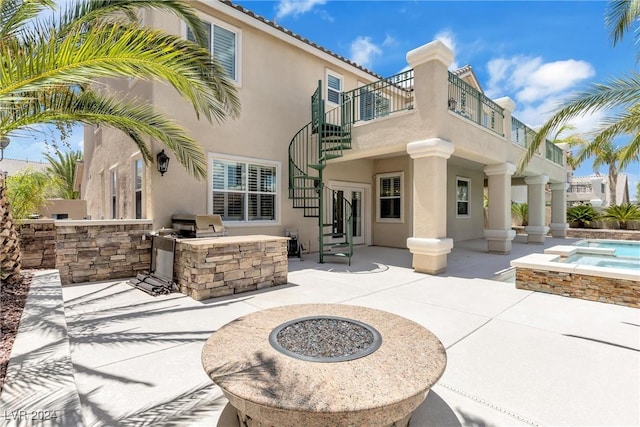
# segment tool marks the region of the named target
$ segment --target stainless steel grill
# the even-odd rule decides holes
[[[203,215],[181,214],[174,214],[172,217],[172,227],[180,237],[201,238],[223,236],[227,234],[220,215]]]

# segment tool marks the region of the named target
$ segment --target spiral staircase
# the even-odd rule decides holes
[[[329,160],[342,157],[343,151],[351,148],[351,128],[350,105],[353,101],[348,95],[343,93],[341,104],[336,108],[326,112],[322,95],[322,81],[318,81],[318,86],[311,98],[312,121],[303,127],[292,139],[289,146],[289,197],[293,202],[293,207],[302,210],[304,217],[318,218],[319,263],[323,263],[326,256],[332,256],[346,258],[350,266],[353,253],[353,215],[351,203],[343,197],[342,193],[328,187],[323,181],[323,172]]]

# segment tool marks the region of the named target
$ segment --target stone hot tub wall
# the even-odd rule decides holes
[[[19,232],[23,254],[25,261],[24,268],[54,268],[59,269],[62,284],[96,281],[131,277],[150,269],[151,240],[147,238],[152,228],[152,220],[36,220],[23,222]]]
[[[207,239],[177,239],[176,244],[174,266],[174,280],[179,286],[181,292],[197,300],[201,300],[260,289],[287,283],[288,262],[287,257],[287,238],[283,237],[260,235],[251,236],[230,236]]]
[[[516,268],[516,288],[548,293],[587,300],[610,303],[640,308],[640,281],[633,281],[614,278],[592,276],[565,272],[548,271],[520,268]]]

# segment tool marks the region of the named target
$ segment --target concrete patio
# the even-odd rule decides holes
[[[611,425],[640,426],[640,309],[579,300],[515,289],[512,283],[488,280],[509,266],[509,260],[568,240],[549,239],[546,245],[514,244],[512,256],[485,254],[486,242],[480,240],[458,244],[450,256],[448,271],[438,277],[412,272],[409,252],[405,250],[371,247],[358,248],[351,268],[341,263],[317,264],[315,255],[307,255],[305,261],[290,261],[288,284],[267,290],[199,302],[180,294],[152,297],[120,281],[65,286],[62,291],[72,362],[85,425],[181,425],[234,426],[234,417],[217,387],[212,384],[201,366],[200,355],[205,340],[219,327],[245,314],[275,306],[305,303],[340,303],[382,309],[416,321],[435,333],[447,348],[448,362],[444,375],[414,415],[411,426]],[[40,334],[48,334],[46,321],[40,324]]]

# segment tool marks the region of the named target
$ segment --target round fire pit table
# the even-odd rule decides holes
[[[446,365],[446,352],[438,338],[419,324],[388,312],[363,307],[334,304],[309,304],[284,306],[261,311],[236,319],[213,333],[206,343],[202,353],[203,367],[212,380],[220,387],[232,406],[237,410],[240,426],[265,427],[295,427],[358,426],[397,427],[408,426],[412,412],[424,401],[429,390],[440,377]]]

